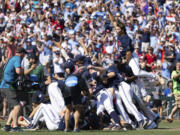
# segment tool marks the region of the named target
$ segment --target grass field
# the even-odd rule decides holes
[[[82,131],[79,133],[73,133],[71,132],[65,133],[61,131],[53,131],[41,130],[28,132],[14,133],[5,132],[1,130],[0,131],[0,135],[7,135],[11,134],[16,135],[22,134],[23,135],[63,135],[65,134],[70,135],[74,134],[73,135],[79,134],[77,135],[118,135],[116,134],[125,135],[180,135],[180,121],[178,120],[177,120],[172,123],[170,123],[170,124],[165,121],[162,121],[160,124],[158,129],[150,130],[141,130],[125,131],[127,132],[121,131],[89,131]],[[2,122],[1,123],[2,125]]]

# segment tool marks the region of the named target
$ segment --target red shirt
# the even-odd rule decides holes
[[[150,64],[156,60],[156,56],[152,54],[153,55],[148,54],[147,53],[145,57],[147,61],[147,64]]]

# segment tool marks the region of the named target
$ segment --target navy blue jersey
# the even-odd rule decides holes
[[[132,45],[132,41],[131,40],[127,34],[126,34],[122,36],[118,36],[118,40],[117,38],[118,42],[118,44],[121,48],[122,50],[121,51],[121,55],[124,56],[125,56],[127,50],[128,52],[130,50],[132,53],[134,49]]]
[[[100,77],[100,76],[97,75],[97,72],[95,72],[91,74],[90,73],[91,77],[92,80],[96,80],[96,84],[92,86],[91,87],[93,91],[93,95],[97,95],[102,89],[107,88],[107,85],[103,83]]]
[[[133,72],[131,68],[128,64],[122,64],[118,66],[118,69],[120,73],[126,75],[124,76],[129,77],[134,76]]]
[[[107,73],[114,72],[115,74],[116,75],[112,78],[109,78],[107,82],[108,82],[109,87],[111,87],[118,86],[123,80],[120,76],[118,69],[114,66],[110,66],[107,70]]]

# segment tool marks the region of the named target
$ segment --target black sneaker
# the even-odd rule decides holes
[[[16,127],[15,128],[11,128],[10,132],[22,132],[24,131],[20,129],[22,128]]]
[[[5,131],[9,131],[13,128],[9,125],[6,125],[2,127],[2,130]]]

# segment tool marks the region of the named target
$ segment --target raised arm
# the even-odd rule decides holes
[[[66,62],[69,58],[70,60],[70,58],[66,52],[62,47],[61,45],[62,41],[61,39],[60,42],[55,42],[54,40],[54,44],[61,50],[62,56],[65,58]]]

